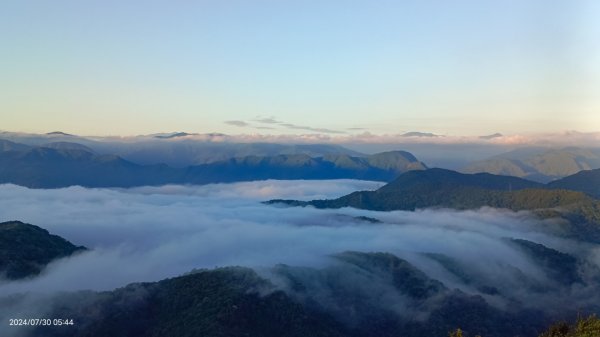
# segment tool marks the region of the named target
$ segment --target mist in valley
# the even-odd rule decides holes
[[[2,281],[0,292],[1,296],[21,296],[19,301],[3,302],[1,314],[13,317],[15,312],[43,310],[44,305],[63,292],[111,290],[135,282],[149,282],[177,276],[195,269],[237,266],[253,268],[276,287],[301,300],[310,292],[311,299],[334,313],[343,313],[332,294],[331,285],[313,276],[306,279],[304,293],[300,294],[290,285],[289,277],[302,278],[303,267],[312,275],[336,270],[346,276],[341,286],[400,315],[409,315],[414,319],[427,316],[427,307],[411,308],[410,300],[394,292],[390,281],[384,277],[375,280],[335,255],[345,252],[385,252],[407,261],[432,279],[440,282],[447,288],[482,297],[495,308],[506,310],[517,300],[522,306],[547,311],[555,311],[565,307],[558,304],[568,300],[569,306],[582,308],[598,302],[597,288],[588,281],[597,279],[600,265],[600,247],[589,243],[574,242],[561,237],[561,223],[557,220],[540,220],[530,213],[485,208],[469,211],[430,209],[413,212],[376,212],[348,208],[332,210],[266,205],[260,202],[274,198],[307,200],[337,197],[356,190],[373,190],[383,185],[378,182],[346,180],[325,181],[266,181],[198,186],[181,186],[143,187],[128,189],[90,189],[77,187],[49,190],[39,190],[10,185],[0,185],[0,213],[3,221],[19,220],[40,226],[91,250],[52,262],[39,277],[18,281]],[[523,239],[577,257],[577,284],[562,284],[512,239]]]

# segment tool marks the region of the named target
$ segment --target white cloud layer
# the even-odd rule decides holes
[[[87,289],[107,290],[132,282],[157,280],[186,272],[194,268],[211,268],[216,266],[237,265],[256,267],[285,263],[293,265],[321,265],[326,255],[348,250],[393,252],[410,260],[416,259],[414,252],[438,252],[458,257],[483,270],[490,267],[490,261],[512,264],[535,275],[538,270],[522,254],[500,239],[504,237],[526,238],[556,247],[570,247],[564,241],[539,231],[543,224],[526,214],[487,209],[463,212],[447,210],[382,213],[351,209],[333,210],[318,210],[311,208],[286,208],[263,205],[260,201],[275,198],[306,199],[336,197],[352,191],[377,188],[382,183],[348,180],[329,181],[270,181],[190,186],[143,187],[130,189],[87,189],[79,187],[51,190],[36,190],[10,185],[0,185],[0,220],[20,220],[40,226],[77,244],[92,248],[90,252],[52,264],[42,276],[30,281],[8,283],[0,286],[0,293],[4,294],[29,290],[48,291]],[[351,217],[365,215],[381,219],[385,223],[375,224],[358,221]]]
[[[496,306],[504,307],[506,298],[481,294],[475,285],[466,284],[421,252],[444,254],[462,263],[479,278],[499,289],[503,294],[540,307],[566,300],[578,304],[597,300],[597,289],[588,287],[562,289],[559,293],[531,294],[520,284],[524,278],[549,285],[554,283],[532,259],[504,238],[521,238],[537,242],[582,257],[597,267],[600,263],[598,246],[570,242],[555,235],[555,222],[541,221],[526,212],[514,212],[484,208],[476,211],[424,210],[413,212],[375,212],[355,209],[319,210],[312,208],[292,208],[263,205],[260,201],[275,198],[303,199],[332,198],[357,190],[377,189],[382,183],[350,180],[324,181],[267,181],[191,186],[142,187],[130,189],[89,189],[78,187],[51,190],[29,189],[13,185],[0,185],[0,221],[19,220],[40,226],[77,244],[87,246],[91,251],[51,263],[42,275],[31,280],[0,283],[0,296],[25,292],[34,292],[12,306],[0,309],[0,317],[12,317],[16,312],[29,313],[43,306],[31,305],[30,301],[44,301],[57,291],[94,290],[110,290],[133,282],[154,281],[179,275],[193,269],[235,265],[254,267],[259,270],[280,263],[301,266],[322,267],[331,263],[328,255],[350,250],[368,252],[390,252],[411,262],[430,276],[444,282],[448,287],[483,296]],[[376,224],[358,220],[357,216],[375,217],[383,222]],[[515,268],[521,270],[522,274],[510,272]]]

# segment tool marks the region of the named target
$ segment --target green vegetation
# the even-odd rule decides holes
[[[565,322],[556,323],[543,333],[538,336],[541,337],[596,337],[600,336],[600,319],[594,315],[591,315],[586,318],[580,317],[577,320],[574,324],[570,325]]]
[[[448,333],[448,337],[467,337],[467,335],[462,333],[464,332],[459,328],[454,331]],[[481,337],[480,335],[476,335],[475,337]]]
[[[564,231],[570,236],[590,241],[600,242],[600,201],[580,192],[561,189],[551,189],[541,184],[514,177],[490,175],[485,173],[475,174],[466,174],[440,169],[431,169],[423,171],[412,171],[402,174],[399,178],[375,191],[357,191],[334,200],[315,200],[306,202],[290,200],[271,200],[266,203],[283,203],[293,206],[313,206],[317,208],[335,208],[350,207],[380,211],[405,210],[410,211],[426,208],[449,208],[461,210],[476,209],[483,207],[501,208],[516,211],[528,210],[533,212],[542,218],[561,218],[565,220]]]
[[[240,267],[230,267],[211,270],[200,270],[186,275],[157,282],[134,284],[109,292],[80,292],[63,294],[53,302],[52,317],[72,317],[77,324],[66,327],[36,327],[33,335],[42,335],[47,337],[74,336],[260,336],[268,337],[295,336],[398,337],[445,336],[453,327],[460,326],[467,337],[467,332],[479,332],[484,336],[494,337],[515,336],[535,336],[543,327],[545,318],[537,313],[515,307],[511,312],[505,312],[488,304],[483,298],[447,288],[406,261],[390,254],[375,253],[344,252],[333,257],[337,263],[321,268],[299,267],[280,265],[267,272],[271,280],[277,280],[278,287],[252,270]],[[398,300],[404,309],[399,311]],[[283,284],[286,292],[279,290]]]
[[[146,336],[150,337],[175,336],[182,337],[205,336],[239,336],[288,337],[321,336],[336,337],[347,336],[345,328],[328,316],[305,308],[300,304],[292,300],[283,291],[278,291],[268,282],[262,279],[252,270],[239,267],[230,267],[207,271],[200,271],[183,276],[152,283],[133,284],[111,292],[97,293],[85,292],[66,294],[56,301],[53,317],[72,317],[77,324],[73,326],[49,327],[37,327],[33,335],[54,336],[123,336]]]
[[[47,264],[56,259],[69,256],[79,251],[85,250],[85,247],[77,246],[58,236],[49,234],[48,231],[36,226],[16,221],[0,223],[0,273],[5,277],[9,279],[19,279],[34,276],[39,274]]]
[[[444,285],[438,281],[430,279],[427,275],[406,261],[387,253],[371,253],[345,252],[340,254],[335,255],[335,258],[373,273],[384,273],[391,276],[393,286],[402,293],[415,298],[426,298],[435,295],[445,289]]]
[[[579,317],[575,323],[570,325],[568,323],[564,322],[555,323],[547,330],[539,335],[538,337],[596,337],[600,336],[600,319],[593,315],[591,315],[586,318]],[[465,333],[459,328],[448,333],[448,337],[469,337],[469,335]],[[474,337],[481,337],[479,334]]]
[[[578,272],[578,262],[576,258],[570,255],[547,247],[541,244],[521,239],[510,239],[508,241],[516,245],[530,257],[535,261],[536,265],[543,269],[550,277],[553,280],[564,285],[570,285],[575,283],[583,282]]]
[[[573,175],[564,178],[550,183],[549,186],[553,188],[558,188],[569,189],[583,192],[596,198],[600,198],[600,169],[596,169],[594,170],[582,171]]]

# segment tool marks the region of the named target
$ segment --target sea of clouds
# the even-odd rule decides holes
[[[261,204],[264,200],[279,198],[306,200],[337,197],[356,190],[371,190],[380,187],[382,183],[348,180],[325,181],[268,181],[190,186],[143,187],[128,189],[89,189],[80,187],[46,190],[7,185],[0,186],[0,221],[18,220],[40,226],[77,244],[90,248],[89,252],[55,262],[39,277],[26,281],[4,283],[0,285],[0,295],[31,290],[49,292],[63,290],[108,290],[138,281],[153,281],[182,274],[192,269],[235,265],[253,267],[262,267],[282,263],[293,265],[318,266],[328,262],[325,256],[349,250],[369,252],[390,252],[407,259],[431,274],[439,273],[414,253],[428,252],[442,253],[459,259],[484,270],[495,264],[509,264],[533,274],[537,273],[536,265],[502,238],[523,238],[565,251],[577,253],[581,247],[551,234],[552,223],[539,221],[526,212],[517,213],[492,209],[483,209],[475,211],[425,210],[414,212],[376,212],[352,209],[324,210],[283,207]],[[383,221],[379,224],[357,220],[356,216],[369,216]]]
[[[357,190],[375,190],[383,183],[350,180],[308,181],[271,181],[189,186],[142,187],[127,189],[91,189],[79,187],[46,190],[25,188],[13,185],[0,185],[0,221],[18,220],[39,226],[65,238],[77,245],[85,245],[89,251],[51,263],[41,275],[33,279],[0,283],[0,297],[21,293],[36,293],[20,302],[20,310],[28,310],[37,306],[31,301],[63,291],[92,290],[110,290],[135,282],[149,282],[180,275],[193,269],[229,266],[246,266],[261,270],[281,263],[293,266],[324,267],[332,263],[331,255],[345,251],[388,252],[407,260],[431,277],[442,281],[446,286],[479,295],[478,290],[462,282],[423,253],[439,253],[460,261],[481,277],[500,289],[514,293],[514,297],[544,305],[546,299],[566,298],[595,299],[594,288],[566,289],[564,293],[532,297],[519,287],[520,278],[506,271],[507,266],[520,269],[526,278],[537,280],[542,284],[553,283],[534,261],[506,238],[526,239],[575,255],[596,266],[600,263],[600,250],[594,245],[573,242],[558,235],[559,227],[554,220],[541,221],[529,213],[485,208],[470,211],[436,210],[377,212],[349,208],[325,210],[262,204],[265,200],[282,198],[306,200],[338,197]],[[0,314],[7,317],[14,314],[15,307],[6,307]],[[380,219],[381,223],[372,223],[355,217],[364,216]]]

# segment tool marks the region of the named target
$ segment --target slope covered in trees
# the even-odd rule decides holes
[[[473,174],[465,174],[443,169],[431,169],[422,171],[413,171],[403,174],[397,179],[374,191],[358,191],[336,199],[306,201],[284,200],[271,200],[266,202],[272,204],[282,203],[293,206],[312,206],[318,208],[334,208],[351,207],[379,211],[405,210],[410,211],[425,208],[449,208],[462,210],[486,207],[509,209],[515,211],[529,210],[544,218],[563,218],[570,223],[564,227],[569,234],[585,240],[600,241],[600,202],[581,192],[562,189],[554,189],[549,186],[514,177],[493,175],[485,173]]]
[[[5,277],[9,279],[19,279],[38,275],[44,268],[49,263],[56,259],[69,256],[77,252],[85,250],[85,247],[75,245],[59,236],[50,234],[47,230],[41,228],[33,225],[23,223],[19,221],[12,221],[0,223],[0,273]]]

